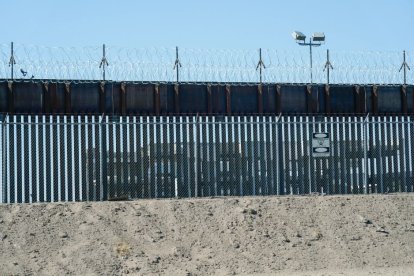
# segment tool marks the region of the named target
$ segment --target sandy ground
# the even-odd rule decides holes
[[[0,205],[0,275],[158,275],[387,275],[414,275],[414,194],[396,194],[392,195],[346,196],[261,197],[131,201],[125,202],[100,202],[38,204],[28,205]]]

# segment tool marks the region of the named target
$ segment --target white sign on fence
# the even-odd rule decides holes
[[[330,137],[329,133],[321,132],[315,132],[317,133],[313,133],[312,140],[312,156],[315,157],[329,157],[330,155]]]

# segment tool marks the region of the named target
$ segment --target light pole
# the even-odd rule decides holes
[[[322,45],[325,41],[325,34],[322,32],[315,32],[309,40],[308,44],[307,42],[306,44],[306,37],[303,33],[298,31],[293,31],[292,36],[297,43],[301,46],[309,46],[310,56],[310,67],[311,83],[313,83],[313,77],[312,66],[313,68],[312,61],[312,47],[318,47]]]

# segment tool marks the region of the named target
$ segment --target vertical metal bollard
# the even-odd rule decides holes
[[[194,197],[198,197],[198,184],[199,186],[198,179],[198,157],[199,159],[198,150],[198,143],[200,143],[201,137],[202,136],[198,137],[197,133],[199,122],[199,120],[198,113],[196,117],[193,117],[193,128],[194,148],[194,171],[195,175],[194,176],[195,186]]]
[[[281,129],[279,128],[283,128],[283,124],[280,123],[280,121],[282,113],[279,113],[279,115],[275,123],[276,134],[275,139],[276,145],[275,147],[276,149],[275,153],[276,157],[276,167],[277,165],[276,175],[277,195],[283,195],[284,188],[284,180],[282,171],[283,167],[281,161],[283,158],[282,152],[283,147],[283,143],[280,147],[281,141]]]
[[[4,189],[4,180],[3,178],[4,174],[4,163],[3,163],[5,159],[3,153],[4,155],[4,148],[5,150],[4,141],[4,132],[5,134],[4,127],[4,121],[1,122],[0,133],[0,140],[1,138],[0,145],[0,204],[5,202],[3,201]]]
[[[367,150],[367,144],[368,146],[367,136],[368,118],[369,114],[368,113],[363,123],[364,147],[364,169],[363,167],[364,175],[364,194],[367,194],[368,189],[367,185],[368,181],[368,169]]]
[[[100,141],[100,155],[101,153],[100,160],[100,187],[101,185],[100,194],[100,201],[107,200],[108,191],[107,170],[107,153],[106,151],[107,147],[106,140],[107,142],[106,132],[107,124],[104,124],[104,115],[102,114],[100,119],[99,122],[99,133],[98,137]]]

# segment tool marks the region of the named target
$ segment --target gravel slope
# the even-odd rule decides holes
[[[413,275],[414,267],[414,194],[396,194],[390,195],[344,196],[262,197],[130,201],[126,202],[103,202],[63,203],[23,205],[0,205],[0,275],[121,275],[125,274],[140,275],[156,274],[173,275],[371,275]]]

